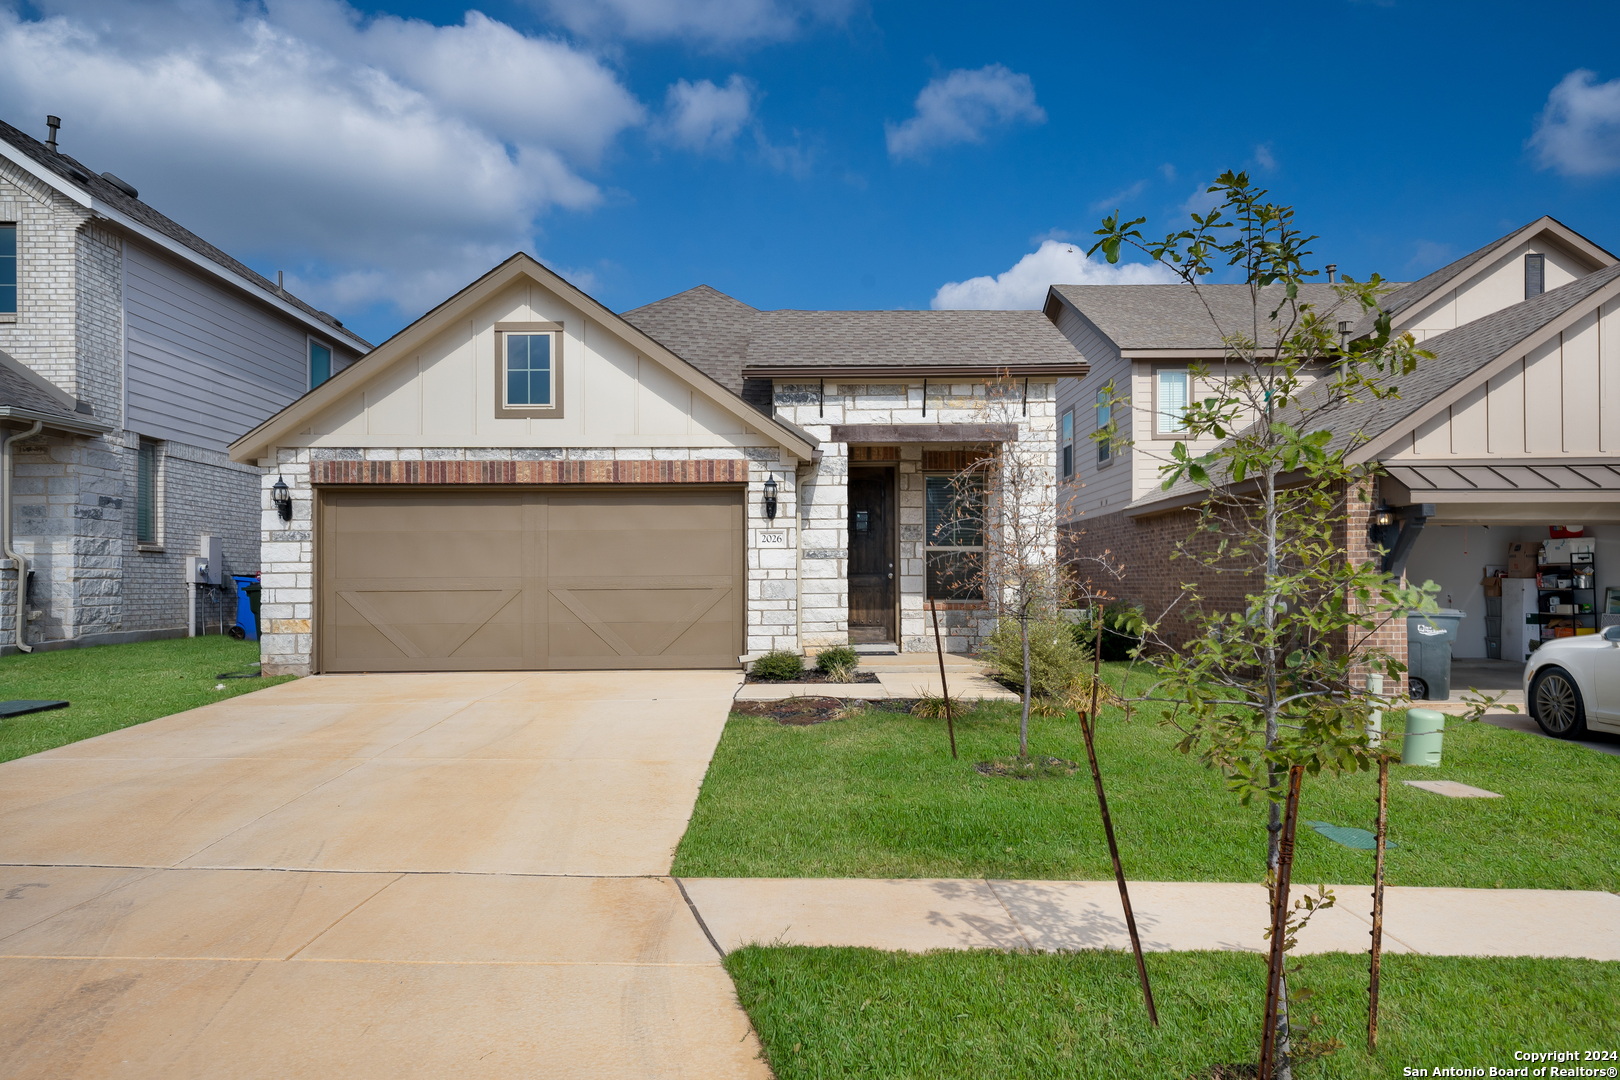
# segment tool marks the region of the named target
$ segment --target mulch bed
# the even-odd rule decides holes
[[[1037,756],[1028,759],[1010,758],[981,762],[974,765],[974,769],[982,775],[1022,780],[1070,777],[1080,768],[1076,762],[1049,756]]]
[[[825,697],[795,697],[774,701],[734,701],[732,707],[733,712],[755,716],[769,717],[784,725],[804,726],[826,722],[855,709],[873,709],[907,714],[916,701],[909,699],[884,699],[869,701],[862,699],[844,699]]]
[[[860,684],[877,684],[879,680],[877,674],[869,672],[857,672],[848,680],[835,680],[823,672],[813,669],[806,669],[800,676],[787,680],[765,678],[749,673],[746,677],[747,683],[835,683],[839,685]]]

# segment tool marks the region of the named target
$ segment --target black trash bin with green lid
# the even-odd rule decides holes
[[[1432,612],[1407,614],[1407,624],[1409,693],[1413,699],[1444,700],[1450,697],[1452,653],[1465,612],[1455,609],[1442,609]]]

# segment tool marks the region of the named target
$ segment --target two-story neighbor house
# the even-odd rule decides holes
[[[225,449],[233,439],[370,349],[366,342],[146,204],[130,184],[59,152],[54,134],[46,144],[0,122],[0,441],[5,559],[0,575],[0,650],[120,641],[185,633],[188,607],[185,562],[204,534],[220,537],[228,571],[252,574],[259,566],[259,470],[230,460]]]
[[[1417,281],[1396,287],[1383,301],[1396,329],[1409,331],[1436,356],[1400,385],[1400,399],[1345,410],[1331,421],[1334,431],[1366,438],[1357,460],[1383,464],[1376,502],[1353,511],[1347,534],[1352,550],[1400,572],[1441,585],[1440,604],[1465,612],[1456,656],[1521,660],[1538,636],[1577,628],[1499,608],[1493,576],[1509,564],[1509,544],[1547,541],[1552,527],[1581,526],[1594,553],[1596,605],[1620,579],[1620,266],[1613,255],[1554,219],[1541,218]],[[1222,353],[1221,333],[1187,286],[1053,286],[1045,310],[1088,361],[1088,375],[1061,383],[1058,398],[1065,537],[1077,557],[1111,552],[1128,575],[1113,591],[1157,614],[1175,598],[1189,566],[1168,561],[1174,541],[1187,535],[1199,493],[1188,485],[1164,492],[1158,470],[1181,432],[1178,411],[1199,394],[1188,367],[1202,365],[1218,378]],[[1205,296],[1230,327],[1248,325],[1246,286],[1204,286]],[[1329,285],[1309,285],[1304,297],[1327,311],[1337,302]],[[1114,446],[1091,439],[1112,420],[1124,436]],[[1357,312],[1347,314],[1344,331],[1354,335],[1368,328]],[[1405,635],[1399,631],[1380,642],[1399,651]],[[1577,606],[1594,600],[1561,595],[1552,602]],[[1395,522],[1384,527],[1369,519],[1381,510]]]
[[[972,528],[929,528],[960,507],[949,482],[979,455],[1019,453],[1039,463],[1036,486],[1055,492],[1054,400],[1057,378],[1086,371],[1078,352],[1039,311],[762,311],[702,286],[620,316],[526,255],[516,255],[234,444],[236,461],[265,466],[263,651],[266,672],[730,666],[771,649],[805,650],[848,642],[930,650],[929,607],[942,607],[955,650],[970,648],[988,622],[983,601],[945,570],[983,535]],[[290,492],[287,521],[271,506],[270,487],[282,482]]]

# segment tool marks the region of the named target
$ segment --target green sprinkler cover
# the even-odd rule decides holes
[[[1336,826],[1326,822],[1308,821],[1308,825],[1321,835],[1346,847],[1358,850],[1376,850],[1376,837],[1374,833],[1360,828]],[[1386,849],[1398,846],[1386,838]]]

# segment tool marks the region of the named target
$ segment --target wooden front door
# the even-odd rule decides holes
[[[853,643],[893,643],[898,641],[896,621],[895,512],[894,473],[893,469],[854,467],[849,471],[848,574],[850,638]]]

